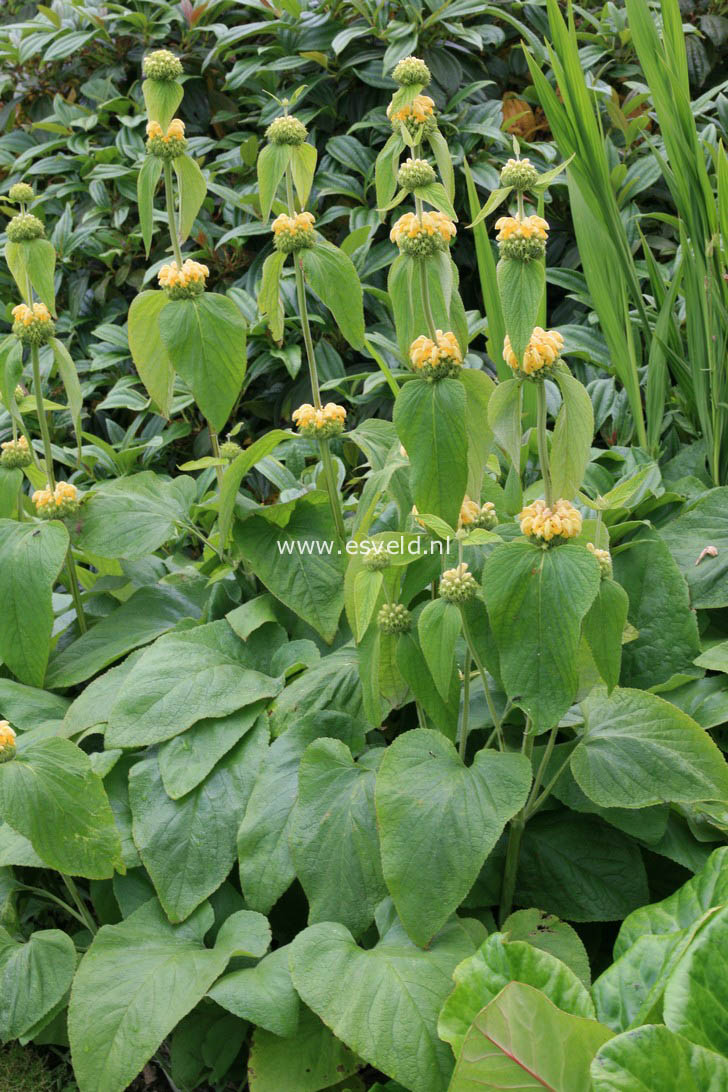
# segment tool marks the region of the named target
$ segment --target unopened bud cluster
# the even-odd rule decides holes
[[[35,491],[32,496],[32,501],[36,509],[37,516],[42,519],[62,519],[73,515],[78,511],[79,505],[78,491],[74,485],[66,482],[58,482],[53,491],[48,484],[44,490]]]
[[[523,508],[518,517],[521,531],[525,535],[550,543],[557,544],[579,535],[582,528],[582,516],[567,500],[560,499],[551,507],[547,506],[545,500],[539,499]]]
[[[6,441],[0,444],[1,453],[0,456],[0,466],[6,469],[24,468],[32,463],[32,457],[26,437],[22,435],[15,440]]]
[[[34,191],[30,185],[26,183],[15,183],[10,189],[8,195],[9,200],[14,203],[27,203],[34,199]]]
[[[183,67],[179,59],[167,49],[160,49],[148,54],[143,61],[143,72],[145,77],[163,82],[169,82],[179,79],[183,72]]]
[[[518,160],[510,158],[501,172],[500,179],[502,187],[511,187],[517,191],[522,192],[529,190],[534,186],[538,179],[538,171],[530,162],[528,158]]]
[[[399,186],[410,193],[420,187],[428,185],[436,181],[436,174],[432,166],[425,159],[408,157],[399,169],[397,179]]]
[[[220,457],[228,461],[233,461],[242,451],[241,445],[234,441],[228,440],[221,444],[219,450]]]
[[[22,343],[37,346],[47,343],[55,334],[55,327],[48,309],[44,303],[36,302],[30,306],[23,304],[16,305],[12,310],[13,321],[12,332]]]
[[[34,214],[22,211],[11,219],[6,228],[7,236],[10,242],[24,242],[45,237],[45,230],[43,224]]]
[[[15,756],[16,750],[16,734],[7,720],[0,720],[0,763],[4,763],[10,760]]]
[[[344,428],[346,416],[346,408],[332,403],[328,403],[318,409],[310,404],[303,404],[293,412],[292,418],[301,434],[321,439],[327,439],[341,434]]]
[[[177,158],[185,152],[187,145],[184,122],[176,117],[170,123],[165,134],[159,122],[153,120],[148,122],[146,129],[148,139],[146,149],[148,153],[166,160],[171,160]]]
[[[390,560],[384,548],[376,548],[364,556],[363,565],[367,570],[377,572],[388,568],[390,564]]]
[[[419,217],[414,213],[406,213],[395,222],[390,233],[390,240],[398,245],[400,251],[414,257],[425,258],[439,251],[446,250],[449,244],[456,234],[455,225],[449,217],[438,211],[425,212]]]
[[[432,80],[430,70],[423,60],[413,56],[409,56],[399,61],[393,70],[392,77],[400,86],[407,86],[418,85],[425,88]]]
[[[543,258],[545,252],[549,223],[537,214],[520,219],[508,216],[499,218],[495,225],[498,230],[497,238],[501,257],[526,261]]]
[[[378,614],[378,624],[383,633],[393,635],[404,633],[408,631],[411,625],[411,615],[408,609],[402,604],[384,604],[381,608]]]
[[[469,572],[467,563],[463,562],[454,568],[444,571],[440,580],[439,589],[440,596],[447,601],[458,603],[466,602],[474,597],[477,591],[477,583],[473,575]]]
[[[434,100],[427,95],[416,95],[412,102],[393,110],[391,103],[387,110],[387,114],[394,129],[401,123],[403,123],[414,143],[418,143],[423,135],[433,132],[437,126],[434,110]]]
[[[560,358],[564,343],[563,336],[557,331],[546,331],[539,327],[535,327],[523,356],[523,360],[521,364],[513,351],[509,335],[505,337],[503,352],[504,360],[515,373],[530,377],[544,378],[544,368],[546,370]]]
[[[494,504],[488,501],[482,505],[466,496],[462,503],[458,522],[461,527],[493,529],[498,524],[498,519]]]
[[[612,563],[610,551],[596,547],[593,543],[589,542],[586,547],[594,556],[598,562],[602,579],[611,577],[612,573]]]
[[[191,259],[186,259],[181,268],[175,260],[159,269],[158,278],[160,286],[165,289],[170,299],[188,299],[203,293],[205,289],[205,283],[209,273],[208,267]]]
[[[409,359],[411,367],[424,379],[431,382],[458,375],[462,368],[462,353],[454,333],[436,330],[436,341],[422,334],[410,344]]]
[[[272,228],[274,235],[274,247],[285,254],[294,253],[301,250],[313,247],[315,242],[314,217],[310,212],[302,212],[292,216],[281,214],[273,221]]]
[[[301,145],[307,137],[307,127],[297,118],[290,116],[282,116],[277,118],[268,126],[265,135],[269,142],[281,145]]]

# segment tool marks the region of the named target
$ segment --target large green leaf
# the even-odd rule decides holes
[[[555,726],[575,699],[578,682],[576,658],[583,618],[598,593],[600,577],[597,560],[584,547],[571,545],[544,550],[526,541],[517,540],[497,547],[487,559],[484,571],[484,595],[500,655],[501,674],[508,695],[522,706],[530,717],[536,732]]]
[[[496,441],[510,458],[513,466],[517,471],[520,467],[520,458],[522,431],[521,413],[522,401],[522,385],[517,379],[512,378],[500,382],[496,387],[488,406],[488,422]]]
[[[237,523],[234,530],[234,540],[260,580],[270,592],[312,626],[329,642],[334,639],[344,602],[343,579],[347,560],[337,545],[336,534],[327,495],[317,492],[302,497],[286,513],[288,518],[284,526],[280,526],[269,517],[272,510]]]
[[[415,338],[428,332],[429,324],[424,310],[422,276],[426,276],[432,318],[436,328],[454,332],[464,354],[467,349],[468,331],[463,306],[458,290],[458,271],[448,253],[439,252],[424,261],[400,253],[391,265],[387,283],[388,292],[392,306],[400,351],[404,359],[408,358],[410,345]]]
[[[691,604],[696,608],[715,608],[728,606],[728,486],[710,490],[685,512],[667,524],[660,532],[689,587]],[[714,546],[717,552],[715,556],[703,555],[705,546]]]
[[[441,697],[416,637],[413,633],[404,633],[397,638],[396,651],[396,663],[401,674],[425,712],[432,722],[443,735],[452,741],[456,740],[461,687],[454,661],[452,663],[452,672],[449,691],[446,700]]]
[[[335,923],[321,923],[300,932],[291,945],[290,964],[294,985],[303,1000],[320,1016],[336,1036],[369,1063],[405,1085],[412,1092],[445,1092],[453,1060],[448,1046],[438,1039],[436,1026],[439,1009],[451,989],[451,975],[456,965],[473,952],[473,944],[463,926],[450,923],[425,951],[414,946],[398,923],[392,925],[376,946],[365,951],[358,947],[345,927]]]
[[[460,611],[454,603],[439,598],[426,604],[419,616],[417,626],[420,646],[433,680],[443,700],[447,701],[450,693],[453,671],[455,648],[462,626]]]
[[[199,617],[200,608],[174,586],[152,585],[138,589],[128,600],[51,658],[46,677],[47,687],[68,687],[84,681],[130,651],[152,641],[173,627],[184,618]]]
[[[68,739],[50,738],[20,748],[14,760],[0,765],[0,817],[28,840],[47,866],[68,874],[100,879],[111,877],[116,866],[123,870],[120,844],[109,803],[100,778],[94,773],[89,757]]]
[[[133,300],[128,312],[128,338],[131,355],[140,377],[150,397],[165,417],[170,416],[174,376],[174,368],[160,331],[159,316],[170,301],[165,291],[147,290],[142,292]]]
[[[292,722],[307,713],[331,711],[345,713],[351,718],[359,718],[363,716],[362,687],[359,673],[360,665],[357,649],[348,644],[327,655],[303,672],[291,682],[273,703],[270,716],[271,731],[273,736],[278,736],[287,731]]]
[[[338,921],[347,926],[356,937],[373,921],[376,906],[386,895],[380,860],[374,803],[375,766],[383,752],[372,752],[355,763],[349,749],[343,742],[333,739],[319,739],[310,744],[301,759],[298,776],[298,797],[292,813],[289,835],[290,850],[297,876],[309,900],[309,922]]]
[[[260,198],[262,219],[266,220],[270,217],[271,208],[277,192],[291,158],[291,146],[278,144],[271,142],[262,149],[257,160],[258,189]]]
[[[497,279],[500,292],[506,329],[515,357],[521,362],[537,322],[542,298],[545,290],[545,267],[542,261],[524,261],[501,258],[497,266]]]
[[[655,535],[642,534],[636,542],[614,558],[614,578],[623,586],[629,597],[628,620],[639,632],[637,638],[624,646],[623,653],[623,680],[626,684],[646,688],[667,680],[674,674],[697,674],[693,662],[700,650],[696,617],[691,609],[686,584],[664,543]]]
[[[523,906],[537,904],[567,920],[576,922],[618,920],[646,902],[648,897],[647,877],[639,849],[634,843],[594,817],[581,815],[576,819],[573,812],[563,811],[535,815],[527,824],[523,839],[519,864],[516,902]]]
[[[102,557],[135,560],[142,558],[155,551],[173,535],[176,525],[185,522],[195,494],[193,479],[180,475],[172,481],[163,479],[150,470],[136,474],[103,482],[84,503],[78,525],[78,543],[84,548]]]
[[[322,736],[340,739],[358,754],[364,748],[363,726],[342,713],[323,712],[302,717],[271,745],[252,793],[238,835],[238,851],[241,883],[247,905],[266,914],[292,882],[295,874],[289,843],[293,809],[298,795],[298,772],[301,759],[309,744]]]
[[[260,765],[264,757],[267,741],[267,728],[262,721],[253,733],[249,733],[220,762],[204,782],[180,799],[172,800],[165,792],[157,758],[153,756],[138,763],[132,768],[129,779],[129,795],[133,821],[133,838],[165,912],[172,923],[184,920],[223,883],[235,862],[237,832]]]
[[[76,366],[70,354],[64,344],[56,337],[50,339],[49,343],[54,355],[54,361],[65,390],[69,409],[77,442],[80,451],[81,437],[81,418],[83,407],[83,396]]]
[[[339,1081],[357,1072],[362,1063],[351,1050],[338,1040],[318,1017],[308,1009],[302,1009],[297,1029],[284,1038],[258,1027],[253,1036],[248,1063],[248,1079],[250,1092],[309,1092],[341,1087]]]
[[[177,180],[179,199],[178,230],[180,242],[184,242],[188,237],[204,200],[207,189],[207,183],[197,162],[190,155],[184,154],[172,161]]]
[[[118,925],[104,926],[95,937],[77,972],[69,1008],[68,1027],[74,1071],[81,1092],[123,1092],[179,1021],[194,1008],[226,966],[229,956],[227,949],[207,950],[202,939],[213,923],[213,913],[208,904],[202,907],[183,925],[175,927],[168,922],[158,902],[148,902]]]
[[[274,340],[279,341],[283,338],[284,322],[284,311],[280,293],[280,277],[287,255],[280,251],[273,251],[265,260],[262,271],[261,285],[258,297],[258,307],[262,315],[266,317]]]
[[[209,995],[215,1002],[242,1019],[252,1023],[276,1036],[287,1037],[295,1035],[299,1023],[300,1002],[292,983],[289,967],[289,946],[285,945],[268,954],[255,966],[234,970],[220,978],[209,991]]]
[[[419,729],[404,733],[387,749],[376,780],[376,801],[384,877],[404,927],[415,942],[426,945],[464,899],[508,821],[525,803],[531,784],[530,763],[521,754],[504,754],[484,749],[477,754],[471,767],[464,766],[453,745],[438,732]]]
[[[499,1089],[525,1092],[592,1092],[590,1065],[596,1052],[613,1034],[595,1021],[563,1012],[538,990],[520,982],[512,982],[477,1016],[466,1039],[448,1092],[480,1092],[484,1089]]]
[[[175,368],[189,386],[200,409],[216,432],[222,431],[241,392],[246,366],[246,323],[238,307],[228,297],[213,293],[205,293],[193,299],[172,301],[158,314],[160,335]]]
[[[455,988],[446,1001],[441,1011],[438,1026],[440,1037],[451,1044],[456,1059],[459,1055],[469,1028],[482,1009],[494,999],[509,982],[514,981],[525,983],[539,990],[560,1009],[573,1015],[593,1019],[595,1015],[594,1006],[587,990],[572,970],[554,956],[523,941],[508,941],[505,933],[492,933],[473,956],[463,961],[454,971]]]
[[[488,426],[488,405],[495,389],[494,381],[483,371],[467,368],[462,370],[460,378],[466,392],[466,428],[468,443],[468,475],[466,491],[471,498],[480,498],[482,482],[487,458],[490,452],[493,441],[492,431]]]
[[[319,237],[314,247],[300,252],[300,259],[308,284],[331,312],[341,333],[354,349],[362,349],[365,334],[361,284],[355,268],[350,258],[342,250]]]
[[[317,160],[317,150],[314,144],[305,143],[292,147],[291,158],[291,168],[294,186],[300,203],[301,208],[305,208],[311,191]]]
[[[8,266],[24,299],[29,305],[32,301],[27,295],[27,282],[29,278],[32,287],[51,313],[55,315],[55,274],[56,252],[50,241],[41,238],[17,243],[6,242],[5,255]]]
[[[20,943],[0,926],[0,990],[3,1000],[0,1016],[0,1039],[3,1043],[20,1037],[54,1009],[65,997],[70,987],[76,968],[76,953],[73,942],[68,934],[56,929],[35,931],[25,943]]]
[[[554,373],[562,395],[562,404],[556,419],[550,455],[552,482],[555,497],[571,500],[581,486],[590,456],[594,427],[594,417],[591,400],[584,386],[563,367]]]
[[[416,379],[405,384],[397,396],[394,411],[394,422],[398,435],[408,454],[410,462],[410,478],[414,502],[420,513],[438,516],[451,526],[456,528],[467,483],[467,434],[465,425],[466,395],[462,384],[456,379],[445,379],[432,384]]]
[[[170,798],[177,800],[193,790],[208,776],[217,764],[255,725],[265,708],[265,702],[257,702],[224,717],[200,720],[186,731],[162,744],[158,752],[160,772],[165,791]]]
[[[144,79],[142,86],[144,100],[149,120],[157,120],[165,133],[183,97],[183,87],[175,80],[166,81],[154,79]]]
[[[592,1063],[591,1070],[594,1092],[696,1092],[724,1092],[728,1087],[728,1059],[693,1043],[662,1025],[647,1025],[617,1036],[601,1047]]]
[[[693,940],[696,932],[703,925],[702,921],[693,926],[674,933],[656,936],[647,934],[639,938],[630,949],[609,965],[594,983],[592,992],[599,1020],[617,1032],[626,1031],[653,1020],[661,1020],[664,991],[673,970]]]
[[[154,194],[162,172],[162,161],[158,156],[148,155],[143,162],[137,178],[137,201],[139,213],[139,219],[147,258],[150,252],[153,234],[154,202]]]
[[[623,588],[612,579],[606,578],[601,580],[597,595],[583,621],[583,633],[596,665],[610,692],[619,682],[622,657],[622,641],[629,608],[629,599]]]
[[[112,747],[135,747],[161,742],[179,734],[199,720],[223,716],[277,694],[282,689],[283,679],[275,679],[249,667],[245,644],[234,634],[226,621],[222,620],[185,632],[168,634],[160,638],[144,653],[122,685],[116,701],[108,712],[107,746]]]
[[[680,709],[656,695],[637,690],[617,689],[610,696],[597,691],[584,702],[585,732],[582,742],[571,758],[571,769],[581,789],[600,806],[635,808],[658,804],[665,801],[688,803],[700,801],[728,799],[728,767],[722,754],[702,728]]]
[[[220,489],[218,524],[222,545],[227,545],[233,518],[235,501],[241,484],[248,472],[261,460],[274,451],[279,444],[294,438],[292,434],[279,429],[273,429],[262,436],[237,456],[224,471],[222,485]]]
[[[728,1055],[728,1027],[725,1017],[728,1006],[728,976],[725,971],[728,948],[728,905],[716,913],[699,933],[673,972],[665,989],[664,1006],[664,1021],[671,1030],[681,1033],[693,1042],[724,1055]]]
[[[69,542],[68,534],[63,524],[55,521],[41,524],[29,524],[2,519],[0,523],[0,599],[3,603],[0,618],[0,657],[8,668],[23,682],[35,686],[43,685],[49,655],[53,622],[52,592],[54,583],[64,563]]]
[[[582,982],[588,987],[591,981],[591,973],[588,955],[581,939],[574,928],[551,914],[533,908],[516,911],[507,918],[501,927],[510,940],[522,940],[543,951],[554,956],[571,968]]]

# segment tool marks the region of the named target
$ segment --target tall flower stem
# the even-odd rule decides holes
[[[63,881],[79,913],[92,936],[96,935],[98,928],[93,918],[86,907],[80,895],[74,880],[65,874],[61,873]]]
[[[38,346],[31,345],[31,358],[34,394],[36,402],[36,407],[43,444],[46,467],[46,474],[49,487],[52,491],[56,485],[53,467],[53,461],[50,435],[46,413],[43,403],[42,383],[41,379]]]
[[[75,567],[70,541],[67,552],[66,563],[69,585],[73,600],[79,628],[82,633],[86,633],[88,628],[84,610],[81,598],[81,594]]]
[[[546,506],[551,508],[553,501],[553,494],[547,438],[547,417],[545,383],[539,381],[536,385],[537,403],[537,436],[540,466],[544,484]]]
[[[293,260],[296,283],[297,298],[314,406],[318,411],[322,406],[317,367],[308,312],[302,263],[298,253],[293,253]],[[322,439],[318,442],[326,489],[328,495],[337,535],[342,542],[346,540],[346,534],[341,506],[328,439]],[[295,214],[295,209],[290,165],[285,174],[288,213],[292,218]]]
[[[429,289],[429,284],[426,261],[423,259],[417,259],[420,280],[423,308],[428,329],[428,336],[437,344],[437,333],[436,326],[432,312]],[[421,198],[415,196],[416,215],[422,224],[423,204]]]
[[[511,821],[510,825],[500,905],[499,921],[501,926],[511,913],[516,885],[521,844],[526,821],[526,811],[525,806]],[[527,722],[523,743],[523,752],[530,760],[533,749],[534,737],[529,732],[530,723]]]
[[[470,695],[471,669],[471,655],[468,650],[465,660],[464,668],[463,691],[463,704],[461,724],[460,728],[459,751],[460,758],[465,762],[467,744],[469,729]]]

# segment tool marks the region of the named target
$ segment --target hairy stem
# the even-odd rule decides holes
[[[53,490],[56,484],[54,475],[51,442],[46,413],[43,403],[43,396],[40,369],[38,347],[34,345],[31,348],[31,358],[33,378],[33,384],[40,429],[42,438],[46,465],[46,473],[49,487]]]
[[[67,554],[67,566],[68,579],[76,613],[79,628],[82,633],[86,633],[88,628],[84,610],[81,598],[81,594],[74,562],[71,545],[69,544]]]
[[[426,262],[422,259],[418,259],[417,263],[419,271],[423,308],[428,329],[428,336],[437,344],[437,335],[436,326],[432,312],[429,289],[429,285]],[[418,218],[422,223],[423,205],[421,198],[415,196],[416,212]]]
[[[460,758],[465,762],[467,744],[469,728],[470,696],[471,668],[471,655],[469,650],[465,660],[464,670],[463,691],[463,704],[461,724],[460,728],[459,751]]]
[[[82,900],[75,882],[71,877],[61,873],[63,881],[89,932],[94,936],[98,933],[98,928],[93,918]]]
[[[172,171],[172,166],[170,160],[165,160],[164,165],[164,176],[165,198],[170,236],[175,259],[179,268],[181,269],[182,263],[182,256],[177,229]]]
[[[544,484],[546,506],[551,508],[553,501],[553,495],[547,436],[547,419],[545,386],[543,382],[536,384],[537,400],[537,436],[540,466]]]
[[[510,826],[503,879],[499,918],[501,927],[511,913],[516,885],[521,844],[526,821],[526,811],[525,806],[511,821]],[[523,744],[523,752],[530,759],[533,748],[534,738],[529,732],[530,723],[527,721]]]

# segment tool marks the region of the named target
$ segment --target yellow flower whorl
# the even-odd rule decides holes
[[[206,280],[209,275],[209,269],[206,265],[187,258],[180,269],[176,260],[162,266],[158,274],[158,281],[161,287],[165,289],[170,299],[185,299],[204,293]]]
[[[55,327],[48,309],[43,302],[34,302],[31,307],[23,303],[17,305],[12,309],[13,323],[12,332],[21,342],[36,345],[44,344],[55,335]]]
[[[611,577],[612,573],[612,562],[609,550],[599,548],[589,541],[585,546],[594,556],[598,562],[602,579]]]
[[[63,518],[75,514],[79,506],[79,497],[77,489],[73,484],[61,481],[57,483],[53,491],[48,483],[45,489],[36,491],[32,494],[32,500],[39,518],[48,519]]]
[[[394,129],[401,121],[415,142],[419,140],[423,134],[432,132],[437,126],[434,110],[435,106],[434,100],[428,96],[419,94],[415,96],[412,101],[393,111],[391,102],[387,110],[387,115]]]
[[[438,211],[423,211],[421,218],[411,212],[403,215],[396,221],[390,232],[390,240],[395,243],[402,252],[415,257],[426,257],[438,251],[446,249],[456,234],[455,224],[449,217]]]
[[[564,342],[563,336],[557,331],[546,331],[539,327],[535,327],[523,356],[523,362],[520,364],[512,348],[509,336],[505,336],[503,351],[504,360],[514,372],[531,376],[556,362],[560,357]]]
[[[568,501],[561,499],[557,500],[552,507],[548,507],[544,499],[537,499],[522,509],[518,516],[521,532],[528,537],[539,539],[547,543],[557,540],[562,541],[579,536],[582,528],[582,516]]]
[[[439,593],[442,598],[451,602],[465,602],[474,597],[477,591],[477,583],[474,577],[468,570],[468,565],[465,561],[457,566],[442,573],[439,585]]]
[[[286,254],[312,247],[315,242],[315,235],[314,228],[315,218],[311,212],[301,212],[293,216],[282,213],[272,222],[272,228],[274,235],[274,245],[276,249]]]
[[[462,354],[454,332],[444,332],[438,329],[436,333],[436,341],[421,334],[411,345],[409,351],[409,361],[412,368],[425,379],[430,382],[459,374],[462,367]]]
[[[26,436],[22,435],[15,441],[12,440],[3,442],[0,446],[2,452],[0,455],[0,466],[8,469],[23,468],[29,465],[32,461],[32,457]]]
[[[184,122],[178,118],[174,118],[170,123],[165,134],[159,122],[153,120],[148,122],[146,129],[148,139],[146,147],[148,153],[164,159],[173,159],[183,154],[187,145]]]
[[[536,215],[520,218],[508,216],[501,217],[496,221],[497,239],[501,255],[506,258],[526,261],[543,257],[548,236],[549,223],[544,219]]]
[[[0,720],[0,763],[8,761],[14,757],[16,752],[16,734],[7,720]]]
[[[459,527],[478,527],[490,530],[497,524],[498,520],[494,504],[488,501],[481,505],[466,495],[462,503],[459,518]]]
[[[310,404],[303,404],[293,412],[292,419],[301,434],[321,439],[327,439],[340,434],[343,430],[346,417],[346,409],[342,406],[330,402],[318,409]]]

